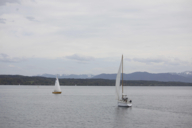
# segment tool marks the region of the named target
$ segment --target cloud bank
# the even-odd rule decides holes
[[[11,57],[9,55],[2,53],[0,53],[0,62],[4,62],[13,63],[25,61],[28,59],[25,58]]]
[[[64,57],[65,58],[73,60],[82,61],[90,61],[94,60],[94,57],[88,56],[84,56],[76,54],[73,55]]]
[[[170,58],[162,57],[159,57],[155,58],[133,58],[131,59],[127,58],[124,60],[138,62],[148,64],[161,64],[174,65],[172,66],[177,65],[183,65],[181,64],[185,65],[186,64],[190,64],[190,61],[183,61],[177,58]]]
[[[122,53],[127,59],[125,69],[126,73],[137,71],[162,72],[179,72],[187,70],[192,70],[192,56],[191,52],[192,46],[192,2],[188,0],[154,0],[156,1],[147,0],[143,1],[139,0],[123,0],[119,1],[115,0],[99,0],[95,1],[83,0],[79,1],[75,0],[66,1],[58,0],[42,0],[38,1],[30,0],[0,0],[0,50],[2,54],[0,56],[0,70],[4,73],[24,73],[28,74],[45,73],[57,72],[51,68],[57,67],[57,71],[66,72],[69,74],[73,74],[77,73],[82,74],[112,73],[116,72]],[[13,62],[17,62],[13,66],[9,67]],[[19,68],[13,70],[14,66]],[[32,69],[27,71],[27,68]]]

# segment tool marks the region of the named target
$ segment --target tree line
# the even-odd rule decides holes
[[[54,85],[55,83],[55,78],[49,78],[34,76],[33,77],[17,75],[0,75],[0,85],[38,85]],[[60,85],[63,86],[75,86],[73,85],[80,86],[114,86],[115,84],[115,80],[99,79],[76,79],[62,78],[64,79],[59,79]],[[166,82],[152,81],[148,81],[130,80],[124,80],[123,83],[124,86],[192,86],[192,83],[174,82]]]

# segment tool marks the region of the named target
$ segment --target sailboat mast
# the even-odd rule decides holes
[[[123,54],[122,56],[122,95],[123,93]]]

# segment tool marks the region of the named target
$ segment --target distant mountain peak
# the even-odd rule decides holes
[[[190,71],[183,73],[156,73],[140,72],[134,72],[129,74],[125,74],[124,72],[124,80],[139,80],[154,81],[158,81],[169,82],[167,81],[174,82],[172,81],[177,82],[181,82],[192,83],[192,76],[191,74],[192,72]],[[116,79],[116,75],[118,74],[100,74],[93,77],[93,78],[110,79]]]
[[[184,73],[188,75],[192,75],[192,71],[184,71],[186,72],[182,72],[180,73]]]

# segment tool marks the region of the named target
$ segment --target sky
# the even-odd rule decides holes
[[[0,0],[0,74],[16,74],[32,76],[46,73],[51,74],[91,74],[95,75],[103,73],[117,73],[122,54],[124,58],[124,72],[129,73],[141,71],[142,72],[158,73],[192,71],[192,1],[190,0],[112,0],[97,0],[93,1],[89,0]]]

